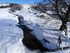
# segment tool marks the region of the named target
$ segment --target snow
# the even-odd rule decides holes
[[[48,11],[50,10],[46,11],[46,13],[51,14],[58,14],[54,11]]]
[[[35,34],[37,39],[41,41],[44,46],[45,47],[46,47],[51,50],[57,48],[58,46],[58,41],[57,40],[60,35],[61,37],[62,42],[61,47],[70,46],[68,42],[68,40],[66,36],[65,37],[64,32],[61,32],[58,30],[61,25],[61,21],[59,20],[57,20],[53,18],[50,18],[52,17],[43,13],[38,13],[37,11],[37,15],[43,15],[47,18],[43,19],[38,17],[34,14],[36,11],[33,11],[30,7],[30,5],[23,5],[24,8],[20,11],[17,11],[13,13],[9,13],[9,9],[11,8],[4,8],[0,9],[0,53],[37,53],[38,51],[37,50],[33,51],[30,50],[25,47],[22,43],[23,34],[22,30],[18,27],[16,26],[18,22],[18,16],[16,16],[16,14],[19,15],[23,16],[24,20],[25,20],[24,24],[28,26],[30,28],[34,30],[32,33]],[[70,49],[66,49],[68,50],[61,51],[61,50],[53,52],[44,52],[47,53],[60,53],[64,52],[65,53],[69,53],[70,51]],[[70,33],[70,23],[67,23],[68,31],[68,35],[70,41],[70,35],[69,37]],[[50,41],[50,44],[46,42],[46,44],[43,40],[43,38],[44,38],[49,41]]]
[[[4,9],[0,9],[0,31],[1,29],[0,34],[0,53],[6,53],[7,51],[6,50],[8,50],[8,46],[9,47],[15,44],[15,42],[16,44],[19,39],[20,38],[22,37],[22,33],[23,34],[21,29],[20,29],[16,26],[17,22],[17,17],[13,17],[15,16],[13,15],[8,12],[8,8]],[[5,50],[5,51],[4,51],[4,50]]]
[[[9,6],[9,4],[5,3],[1,3],[0,1],[0,6]]]

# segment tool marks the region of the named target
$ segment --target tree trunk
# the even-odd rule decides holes
[[[67,35],[67,26],[66,25],[69,20],[67,19],[69,19],[70,11],[70,5],[68,5],[68,10],[66,12],[65,17],[61,19],[62,23],[62,24],[59,30],[61,31],[65,31],[65,35]]]
[[[61,25],[59,30],[62,31],[67,30],[67,24],[66,26],[67,22],[62,22],[62,25]]]
[[[62,31],[64,31],[66,36],[67,36],[67,24],[66,26],[67,22],[62,22],[62,25],[61,25],[59,30]]]

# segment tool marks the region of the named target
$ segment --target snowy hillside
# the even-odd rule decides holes
[[[0,6],[8,6],[9,4],[8,3],[4,3],[0,2]]]
[[[59,20],[55,20],[57,19],[53,18],[50,16],[44,13],[40,13],[34,10],[29,6],[31,5],[23,5],[23,9],[19,11],[17,11],[13,13],[14,12],[9,13],[9,9],[11,8],[1,8],[0,11],[0,53],[35,53],[39,52],[36,50],[32,51],[26,48],[27,47],[23,45],[21,39],[22,41],[23,35],[23,31],[17,26],[16,26],[18,22],[18,16],[16,16],[17,14],[23,16],[25,23],[23,23],[29,27],[29,28],[33,30],[33,34],[37,35],[35,37],[42,42],[43,46],[49,49],[49,50],[53,50],[57,48],[59,48],[58,45],[58,41],[57,40],[59,36],[61,36],[62,44],[61,43],[61,48],[64,47],[69,47],[70,45],[70,41],[69,43],[70,38],[70,35],[69,37],[70,33],[70,23],[67,24],[68,30],[68,36],[69,38],[67,38],[67,36],[64,35],[64,32],[61,32],[58,30],[61,25],[61,21]],[[69,53],[70,51],[70,49],[68,48],[64,50],[58,50],[47,52],[44,53]],[[44,38],[50,42],[51,43],[44,42],[43,38]],[[43,15],[46,17],[44,18],[37,17],[41,15]],[[35,14],[36,13],[38,14]]]

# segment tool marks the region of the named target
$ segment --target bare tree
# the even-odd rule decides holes
[[[52,6],[52,9],[54,9],[57,14],[57,16],[59,17],[60,20],[61,20],[62,24],[59,29],[60,31],[63,31],[64,29],[66,35],[67,35],[66,32],[67,32],[67,26],[66,25],[70,18],[69,17],[70,17],[70,0],[41,0],[42,2],[39,3],[38,1],[39,5],[42,5],[41,8],[44,8],[47,9],[48,7],[45,4],[49,3]],[[46,12],[46,10],[44,10]],[[49,1],[47,2],[47,1]],[[39,8],[39,7],[38,7]],[[39,9],[40,10],[40,9]]]
[[[70,0],[49,0],[50,2],[54,7],[56,11],[57,15],[60,19],[62,23],[61,27],[60,28],[61,31],[65,30],[65,33],[66,35],[67,27],[66,25],[69,20],[70,10]]]

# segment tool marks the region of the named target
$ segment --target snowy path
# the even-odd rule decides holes
[[[18,40],[22,38],[22,34],[23,34],[21,29],[20,28],[16,26],[17,22],[17,18],[15,17],[14,19],[14,15],[8,13],[8,9],[0,9],[0,53],[10,53],[10,52],[12,49],[9,51],[9,48],[15,44],[18,42],[16,41],[20,41]],[[16,46],[17,46],[17,45],[16,44]],[[14,47],[14,49],[15,49],[15,48]],[[14,53],[14,52],[13,51],[13,53]]]
[[[1,29],[0,34],[0,51],[1,53],[4,52],[3,53],[8,51],[2,51],[5,49],[7,50],[7,47],[11,47],[9,46],[12,45],[16,43],[19,39],[19,37],[20,39],[22,35],[22,31],[15,25],[13,24],[15,23],[14,20],[6,19],[0,19],[0,31]]]

